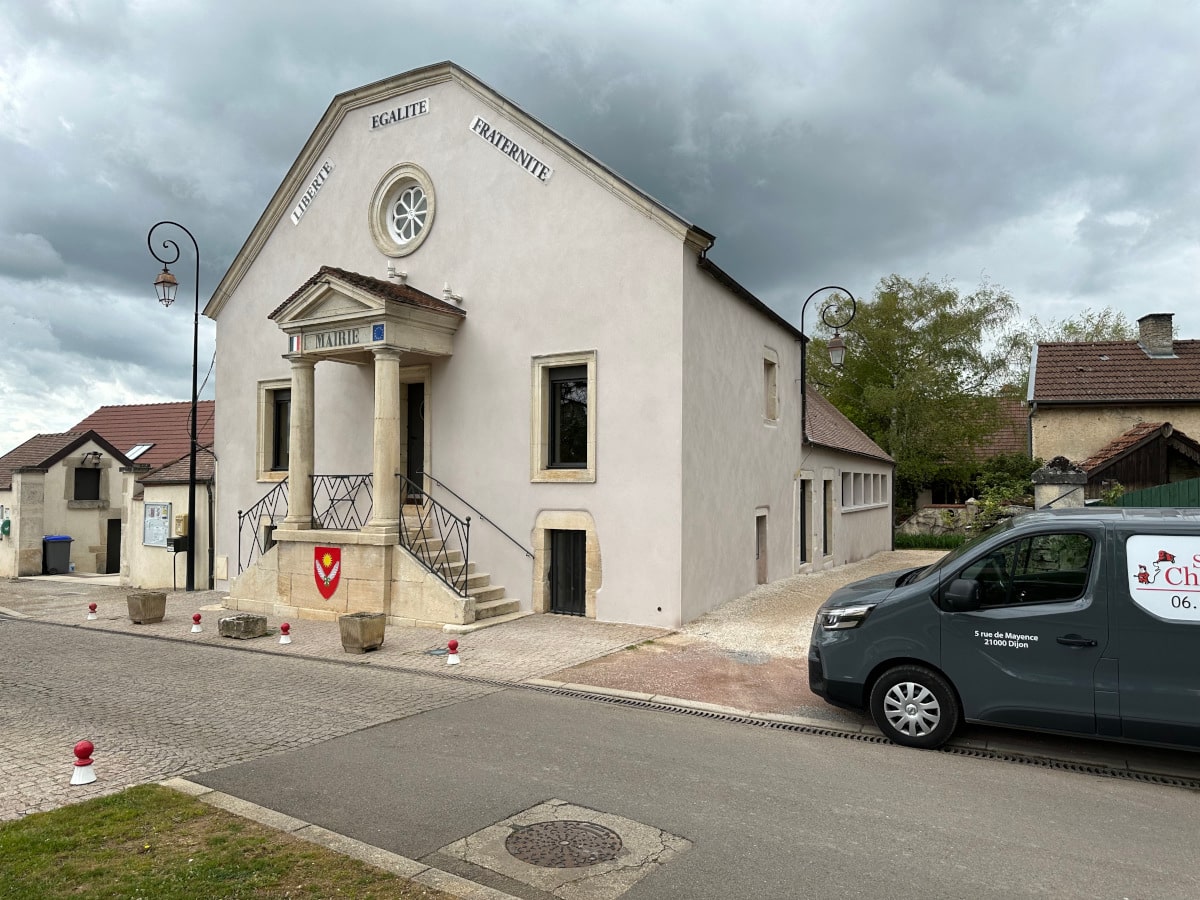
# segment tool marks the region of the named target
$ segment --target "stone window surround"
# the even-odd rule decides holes
[[[543,510],[536,517],[531,539],[534,554],[532,594],[532,610],[537,613],[546,613],[550,611],[551,598],[549,576],[551,549],[551,532],[558,530],[585,531],[585,618],[596,619],[597,594],[602,585],[602,568],[598,536],[594,520],[589,512],[578,510]]]
[[[870,509],[875,509],[887,506],[890,501],[890,487],[887,473],[878,473],[843,471],[841,475],[841,510],[846,513]],[[854,497],[854,480],[857,476],[860,481],[862,497],[857,503]],[[870,499],[868,499],[868,488],[866,482],[870,479]]]
[[[597,354],[595,350],[569,353],[533,356],[531,368],[531,483],[550,483],[559,482],[596,483],[597,416],[596,385]],[[550,384],[549,373],[552,368],[586,365],[588,390],[587,451],[587,466],[582,468],[550,468],[548,456]]]
[[[774,425],[778,423],[780,416],[780,410],[778,384],[779,367],[778,362],[778,353],[770,347],[763,347],[764,400],[764,425]]]
[[[272,470],[271,465],[271,457],[274,440],[274,407],[273,396],[276,391],[292,389],[291,377],[261,380],[257,384],[257,448],[256,452],[257,482],[280,482],[287,478],[288,470]]]
[[[105,457],[95,464],[84,465],[84,454],[76,458],[72,457],[64,461],[67,474],[64,486],[64,497],[68,509],[76,510],[87,509],[106,509],[110,507],[109,496],[109,481],[104,472],[112,466],[112,460]],[[75,499],[75,472],[80,469],[99,471],[98,499],[92,500],[81,500]]]
[[[423,243],[434,226],[436,211],[436,198],[431,178],[424,169],[413,163],[405,162],[394,166],[385,173],[375,188],[368,210],[369,229],[376,246],[384,255],[395,258],[404,257],[416,251]],[[388,209],[403,189],[414,184],[420,187],[425,196],[427,212],[424,224],[420,232],[411,240],[400,245],[392,235],[387,224]]]

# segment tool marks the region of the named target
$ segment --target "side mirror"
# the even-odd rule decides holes
[[[958,612],[965,612],[977,610],[981,607],[980,592],[980,586],[977,581],[966,579],[954,579],[944,590],[942,595],[943,607],[949,611]]]

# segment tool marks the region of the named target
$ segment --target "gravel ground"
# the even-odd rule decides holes
[[[772,657],[806,657],[815,612],[834,590],[849,583],[881,573],[931,564],[945,554],[940,550],[905,550],[879,553],[869,559],[813,574],[796,575],[760,587],[683,626],[679,634],[700,639],[725,651],[762,653]]]

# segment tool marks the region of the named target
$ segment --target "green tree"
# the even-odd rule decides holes
[[[880,280],[872,298],[859,301],[855,318],[841,333],[847,349],[843,370],[833,370],[824,349],[830,330],[822,321],[808,351],[811,379],[840,410],[892,456],[896,463],[897,492],[901,503],[915,498],[916,491],[936,478],[965,481],[976,468],[975,448],[1000,427],[1000,412],[996,397],[1009,371],[1009,356],[1003,341],[1018,307],[1008,292],[984,282],[972,293],[961,293],[949,281],[911,280],[892,274]]]

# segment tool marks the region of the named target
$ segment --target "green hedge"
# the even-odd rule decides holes
[[[966,541],[966,536],[959,534],[926,535],[920,534],[906,534],[896,533],[895,538],[895,549],[932,549],[947,550],[956,548]]]

